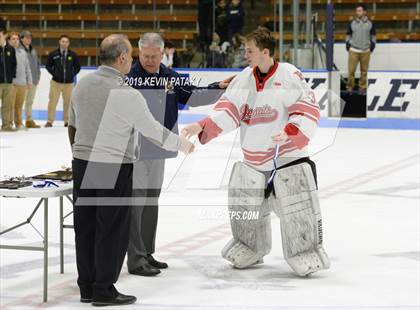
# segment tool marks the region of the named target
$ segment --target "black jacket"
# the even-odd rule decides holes
[[[0,47],[0,83],[3,84],[11,84],[13,80],[16,76],[16,68],[17,64],[15,50],[12,46],[11,46],[7,44],[3,47]]]
[[[213,104],[221,95],[225,90],[220,90],[217,83],[213,83],[203,89],[186,83],[182,83],[182,77],[175,71],[161,64],[159,71],[156,75],[149,74],[141,65],[137,60],[133,65],[126,79],[127,84],[139,90],[146,100],[149,109],[156,120],[174,133],[178,134],[178,104],[187,104],[192,107]],[[139,158],[142,160],[148,160],[170,158],[176,157],[178,153],[164,150],[151,142],[146,138],[142,136],[140,138],[140,151]],[[176,83],[160,83],[166,80],[175,79]],[[154,81],[158,82],[152,83]]]
[[[52,75],[52,80],[53,80],[59,83],[74,83],[74,77],[79,73],[80,69],[80,65],[78,57],[76,53],[69,49],[66,57],[64,60],[60,52],[60,49],[56,49],[49,54],[46,66],[47,71]]]
[[[242,29],[244,25],[244,21],[245,15],[244,9],[241,2],[240,2],[239,6],[235,7],[231,5],[228,6],[227,11],[227,24],[228,28],[232,29],[237,32],[241,32]]]
[[[228,35],[227,16],[227,12],[226,8],[223,8],[219,6],[217,6],[215,10],[215,32],[217,32],[220,37],[220,42],[224,42],[228,40]]]

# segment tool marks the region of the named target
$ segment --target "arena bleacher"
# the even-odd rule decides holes
[[[149,31],[158,31],[164,28],[166,38],[174,42],[181,54],[195,44],[198,33],[198,16],[197,12],[198,0],[37,0],[0,0],[1,7],[0,11],[1,17],[6,23],[8,29],[19,31],[23,29],[29,29],[34,34],[34,45],[38,47],[41,55],[45,56],[50,51],[56,48],[58,37],[65,32],[72,39],[71,46],[81,57],[83,65],[97,65],[97,52],[96,47],[102,38],[111,33],[117,32],[126,34],[135,47],[140,34]],[[378,41],[420,41],[420,2],[416,0],[340,0],[335,2],[335,41],[341,41],[345,39],[347,23],[353,18],[355,4],[362,3],[368,7],[370,19],[376,23]],[[270,5],[266,6],[265,11],[251,12],[259,15],[259,24],[267,26],[273,30],[277,30],[278,15],[274,7],[279,1],[271,0]],[[322,40],[325,36],[325,0],[313,0],[312,5],[312,11],[317,13],[317,31]],[[284,0],[284,30],[283,39],[287,42],[293,41],[292,28],[293,21],[291,0]],[[300,1],[302,5],[300,20],[302,30],[305,22],[304,1]],[[255,25],[245,25],[245,31],[251,30]],[[304,33],[299,37],[304,40]]]

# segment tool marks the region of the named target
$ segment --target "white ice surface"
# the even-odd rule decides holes
[[[265,263],[249,270],[234,270],[220,257],[220,251],[230,238],[230,229],[226,212],[226,185],[232,164],[241,158],[236,132],[223,136],[205,146],[197,145],[197,152],[186,158],[182,155],[167,162],[164,189],[162,194],[158,229],[156,258],[167,261],[170,267],[154,279],[128,275],[125,264],[116,286],[121,292],[136,295],[139,302],[123,309],[334,309],[388,308],[419,309],[420,303],[420,180],[420,132],[406,131],[320,128],[317,133],[317,138],[330,137],[323,144],[330,146],[315,153],[312,159],[317,163],[321,205],[323,215],[325,248],[331,259],[331,269],[317,273],[308,278],[300,278],[294,275],[283,259],[281,246],[279,220],[273,217],[273,250],[265,259]],[[49,221],[49,302],[42,304],[42,252],[0,250],[0,309],[27,308],[86,308],[91,306],[79,303],[73,232],[65,229],[65,274],[59,274],[59,223],[58,202],[56,198],[50,202]],[[57,121],[54,127],[15,133],[0,133],[0,176],[32,175],[70,165],[71,155],[65,128]],[[0,198],[0,217],[1,230],[27,218],[37,200]],[[0,237],[1,244],[40,244],[40,236],[28,225]],[[42,232],[42,208],[33,219],[34,225]],[[66,210],[71,211],[71,206],[67,203]]]

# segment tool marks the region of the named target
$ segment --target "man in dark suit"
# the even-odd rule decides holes
[[[126,79],[127,83],[140,91],[145,98],[149,108],[154,118],[174,133],[178,133],[178,102],[192,106],[208,105],[215,102],[229,83],[231,79],[211,84],[205,89],[198,88],[187,83],[183,83],[178,73],[162,64],[164,45],[162,38],[158,33],[145,33],[139,41],[139,61],[134,64]],[[152,255],[155,250],[155,243],[158,215],[158,201],[163,183],[165,159],[177,157],[177,153],[164,150],[148,140],[141,136],[139,140],[140,149],[139,160],[134,163],[133,184],[133,194],[136,202],[132,209],[132,214],[130,230],[130,240],[128,250],[128,271],[132,274],[144,276],[154,276],[160,273],[160,269],[164,269],[168,267],[166,263],[157,261]]]

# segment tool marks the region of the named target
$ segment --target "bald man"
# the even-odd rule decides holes
[[[123,83],[125,74],[130,71],[132,60],[132,46],[124,35],[111,35],[103,40],[100,47],[101,66],[94,72],[84,77],[79,81],[72,94],[69,125],[69,139],[72,146],[73,156],[72,166],[73,172],[74,223],[78,277],[77,283],[80,289],[81,302],[91,303],[95,306],[123,305],[135,303],[137,297],[120,294],[114,286],[119,276],[127,249],[129,237],[129,229],[132,200],[132,185],[133,163],[136,159],[136,146],[139,133],[165,149],[172,151],[181,151],[186,154],[193,150],[193,144],[169,131],[153,118],[142,95],[137,91]]]

